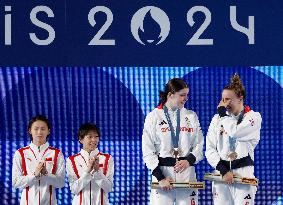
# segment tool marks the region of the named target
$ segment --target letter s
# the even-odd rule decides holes
[[[54,17],[54,13],[53,12],[49,7],[45,6],[37,6],[33,8],[30,14],[30,18],[32,23],[37,26],[46,30],[49,34],[48,33],[48,38],[44,39],[43,40],[38,38],[35,33],[29,33],[30,37],[30,38],[35,44],[40,45],[48,45],[54,41],[55,37],[55,31],[50,25],[38,20],[36,16],[38,12],[45,12],[48,16],[49,17]]]

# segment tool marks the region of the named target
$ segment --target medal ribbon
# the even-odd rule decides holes
[[[166,118],[168,122],[171,134],[171,139],[173,144],[173,148],[179,149],[178,148],[179,137],[180,131],[180,109],[177,110],[177,120],[176,135],[174,131],[172,122],[169,115],[168,109],[164,104],[164,107],[163,107]]]

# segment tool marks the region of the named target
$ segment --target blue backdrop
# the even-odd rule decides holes
[[[126,67],[16,67],[1,67],[0,72],[0,90],[1,94],[0,109],[0,174],[0,191],[3,195],[1,204],[10,205],[19,204],[20,190],[11,188],[11,178],[12,158],[15,151],[19,148],[28,144],[27,123],[32,116],[41,113],[47,115],[53,126],[49,140],[52,145],[61,149],[66,157],[78,152],[80,148],[76,135],[79,125],[84,122],[89,121],[97,123],[101,129],[102,135],[99,147],[101,151],[113,154],[115,161],[115,184],[114,191],[110,195],[110,204],[148,204],[151,177],[142,160],[141,140],[144,118],[158,103],[158,92],[171,77],[183,77],[190,86],[189,100],[185,106],[197,112],[205,136],[212,117],[215,113],[217,104],[220,99],[222,89],[229,81],[232,74],[236,72],[240,74],[247,91],[246,103],[253,109],[261,113],[263,120],[260,142],[256,149],[255,158],[255,175],[259,178],[260,183],[256,197],[256,204],[277,205],[282,204],[283,176],[282,160],[283,152],[282,128],[283,130],[282,115],[283,67],[240,67],[226,68],[168,67],[140,67],[136,68]],[[66,187],[57,191],[59,205],[71,204],[71,195],[66,178]],[[207,205],[212,204],[211,185],[208,181],[206,189],[200,192],[200,204]],[[205,159],[197,165],[197,178],[202,181],[204,173],[212,170]]]

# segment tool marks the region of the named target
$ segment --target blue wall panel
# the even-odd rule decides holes
[[[110,153],[114,156],[115,164],[115,189],[110,195],[110,203],[115,204],[148,204],[150,179],[151,177],[142,160],[141,145],[141,139],[144,117],[158,104],[158,92],[171,77],[182,77],[187,81],[190,87],[189,100],[185,106],[197,112],[205,135],[211,119],[214,114],[221,95],[221,90],[229,81],[232,74],[236,72],[240,74],[247,91],[246,103],[262,114],[263,120],[260,142],[256,149],[255,164],[255,174],[260,180],[260,184],[256,198],[256,204],[282,204],[283,177],[282,158],[283,154],[282,125],[282,105],[283,67],[262,67],[248,68],[244,67],[224,68],[165,67],[138,67],[134,68],[126,67],[109,68],[83,67],[2,67],[0,71],[0,90],[1,94],[0,107],[0,175],[0,190],[3,195],[2,204],[19,204],[20,191],[11,187],[11,171],[13,154],[19,148],[30,143],[27,131],[27,122],[33,116],[40,113],[47,115],[53,126],[49,140],[52,145],[61,149],[66,157],[78,152],[80,147],[77,141],[76,133],[80,124],[87,121],[96,122],[101,129],[102,135],[99,147],[101,151]],[[71,204],[71,195],[66,179],[66,186],[57,192],[59,205]],[[200,204],[212,204],[211,185],[208,181],[206,190],[200,192]],[[212,170],[205,159],[197,165],[197,176],[200,181],[204,173]]]

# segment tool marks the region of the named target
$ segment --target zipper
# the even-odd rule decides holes
[[[92,204],[91,193],[91,180],[90,183],[90,205]]]
[[[40,179],[39,181],[39,205],[40,205]]]

